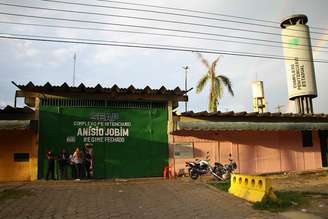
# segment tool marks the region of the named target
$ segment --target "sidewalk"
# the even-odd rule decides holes
[[[16,189],[21,187],[29,183],[30,182],[0,182],[0,192],[1,192],[5,190],[12,189]]]

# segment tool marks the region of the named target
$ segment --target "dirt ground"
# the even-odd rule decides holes
[[[291,209],[319,216],[322,218],[328,218],[328,169],[323,171],[315,172],[293,173],[279,175],[275,175],[269,176],[272,180],[272,186],[275,191],[289,191],[302,192],[305,202],[299,205],[296,202],[293,208]]]

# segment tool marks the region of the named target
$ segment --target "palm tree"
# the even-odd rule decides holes
[[[230,79],[227,77],[223,75],[216,75],[216,66],[220,58],[220,55],[217,59],[216,58],[210,66],[208,62],[206,59],[204,59],[203,57],[199,52],[198,55],[202,62],[208,69],[207,73],[202,76],[197,85],[197,88],[196,93],[200,93],[203,89],[208,81],[210,81],[210,88],[209,103],[209,107],[208,105],[209,112],[215,112],[217,111],[218,99],[221,99],[223,94],[223,87],[226,86],[229,92],[234,97],[234,93],[232,89],[232,85]]]

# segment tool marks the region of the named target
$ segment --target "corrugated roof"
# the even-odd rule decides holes
[[[199,118],[197,117],[214,118],[265,118],[295,118],[309,118],[314,119],[327,120],[328,122],[328,114],[304,114],[284,113],[279,113],[277,112],[273,113],[267,112],[263,113],[253,112],[236,112],[232,111],[226,112],[219,112],[221,111],[216,112],[212,112],[210,113],[206,111],[198,112],[188,111],[190,112],[185,112],[181,113],[181,116],[192,117]]]
[[[148,86],[142,89],[138,89],[131,85],[127,88],[119,88],[116,84],[109,88],[103,87],[99,84],[94,87],[87,87],[82,83],[76,87],[70,86],[66,83],[64,83],[60,86],[56,86],[52,85],[48,82],[42,86],[35,85],[31,82],[25,85],[19,85],[14,82],[11,82],[16,86],[23,91],[27,91],[41,93],[46,93],[67,92],[74,93],[107,94],[124,95],[129,94],[144,95],[165,96],[169,96],[186,97],[187,92],[182,90],[178,86],[173,90],[168,89],[163,86],[159,89],[153,89]]]
[[[221,122],[205,121],[185,122],[177,121],[177,130],[183,130],[206,131],[244,131],[248,130],[259,131],[291,131],[314,130],[328,130],[328,122],[325,123],[321,122],[281,122],[277,123],[271,122]]]
[[[5,114],[33,114],[35,111],[32,109],[28,107],[18,108],[17,106],[16,108],[8,105],[4,109],[0,109],[0,113]]]
[[[264,113],[250,112],[251,113],[243,112],[235,112],[231,111],[227,112],[216,112],[210,113],[206,111],[200,112],[195,112],[192,111],[181,113],[180,117],[185,117],[179,119],[177,122],[177,130],[193,130],[198,131],[221,130],[229,131],[234,130],[247,130],[270,131],[299,130],[328,130],[328,114],[304,114],[282,113],[272,113],[268,112]]]

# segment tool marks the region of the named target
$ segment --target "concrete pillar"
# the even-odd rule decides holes
[[[32,171],[31,176],[31,180],[37,180],[38,178],[38,156],[39,142],[40,124],[39,120],[40,116],[40,104],[41,102],[39,97],[36,97],[35,100],[35,118],[37,121],[37,132],[33,137],[32,153],[31,155],[32,159],[31,168]]]
[[[173,114],[172,109],[173,111],[173,105],[172,101],[168,101],[167,112],[168,110],[168,127],[167,125],[168,137],[173,130]]]

